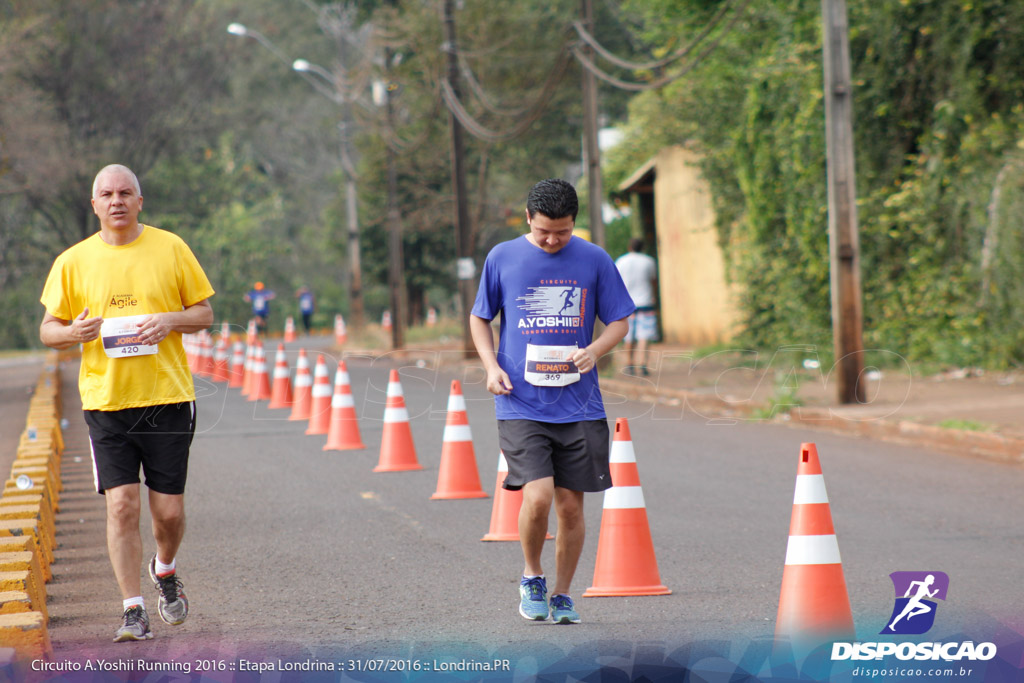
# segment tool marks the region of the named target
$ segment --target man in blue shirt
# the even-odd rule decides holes
[[[495,395],[500,444],[509,467],[503,488],[524,491],[518,526],[525,564],[520,586],[520,615],[531,620],[553,619],[557,623],[579,623],[580,618],[568,593],[584,542],[583,493],[602,491],[612,486],[609,468],[609,429],[595,369],[597,360],[620,342],[628,329],[627,319],[635,307],[611,258],[602,248],[572,235],[578,208],[576,190],[565,180],[551,179],[538,182],[528,194],[526,214],[530,233],[496,246],[486,259],[470,322],[472,336],[486,372],[487,389]],[[559,522],[556,543],[556,577],[549,605],[541,558],[552,502]],[[496,351],[490,322],[501,312],[499,344]],[[607,325],[597,338],[592,338],[596,319]]]
[[[272,290],[266,289],[262,282],[256,282],[252,290],[245,294],[243,298],[252,305],[252,313],[257,322],[257,326],[260,331],[265,331],[269,314],[269,302],[277,296]]]

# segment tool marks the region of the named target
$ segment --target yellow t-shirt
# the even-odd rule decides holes
[[[182,239],[173,233],[144,225],[139,237],[128,245],[113,246],[104,242],[98,232],[66,250],[54,262],[40,300],[50,314],[62,320],[73,320],[88,306],[90,317],[112,318],[183,310],[212,296],[214,290],[194,255]],[[120,358],[107,357],[101,338],[84,344],[78,385],[84,409],[111,411],[135,407],[176,403],[195,400],[195,392],[180,332],[172,332],[158,345],[157,354]]]

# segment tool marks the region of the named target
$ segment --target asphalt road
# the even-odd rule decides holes
[[[57,660],[126,657],[237,668],[239,661],[339,661],[346,658],[509,659],[515,670],[535,670],[568,656],[682,662],[709,654],[735,660],[749,647],[769,639],[774,631],[801,439],[817,443],[859,638],[875,640],[893,606],[892,571],[937,569],[950,575],[950,593],[930,638],[1011,628],[1024,633],[1024,595],[1018,588],[1024,562],[1023,502],[1020,467],[767,424],[709,421],[668,406],[610,399],[609,418],[628,417],[661,579],[672,595],[622,598],[580,598],[592,581],[602,514],[602,494],[586,495],[588,535],[572,592],[584,622],[576,627],[526,622],[516,613],[522,556],[517,542],[481,543],[490,521],[492,499],[429,500],[436,487],[450,379],[462,380],[483,490],[493,495],[499,451],[492,403],[478,370],[378,359],[346,357],[365,451],[322,451],[325,437],[304,435],[306,423],[287,421],[288,412],[245,400],[236,390],[197,379],[199,418],[190,467],[187,501],[189,528],[178,562],[191,604],[190,620],[176,628],[154,621],[155,639],[146,643],[110,644],[119,616],[119,599],[103,546],[103,503],[91,488],[87,446],[76,403],[74,368],[66,368],[65,414],[72,420],[65,462],[66,500],[58,520],[61,545],[50,590],[51,634]],[[399,368],[421,471],[377,473],[388,371]],[[545,551],[546,570],[553,574],[553,543]],[[156,592],[144,587],[154,617]],[[147,558],[154,544],[144,533]]]

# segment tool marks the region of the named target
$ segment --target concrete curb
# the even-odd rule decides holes
[[[945,428],[889,418],[853,419],[841,415],[831,408],[809,408],[802,405],[799,410],[781,414],[769,419],[773,423],[806,429],[820,430],[934,449],[955,454],[986,458],[1014,464],[1024,464],[1024,439],[989,433]],[[765,420],[753,417],[757,411],[767,407],[747,402],[742,404],[730,403],[716,397],[692,391],[643,386],[620,380],[601,378],[601,384],[606,400],[610,394],[618,394],[628,398],[682,406],[707,419],[744,421]]]
[[[0,494],[0,648],[8,649],[16,660],[52,658],[53,653],[47,627],[49,621],[45,584],[53,576],[50,567],[57,544],[54,520],[61,488],[60,463],[64,448],[62,433],[59,360],[57,352],[51,352],[35,389],[10,475]]]

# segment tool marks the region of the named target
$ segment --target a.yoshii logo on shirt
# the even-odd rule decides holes
[[[518,308],[525,313],[518,323],[519,329],[531,329],[561,327],[581,327],[586,297],[586,289],[576,286],[576,280],[542,280],[540,286],[528,288],[528,293],[516,298],[520,303]]]

